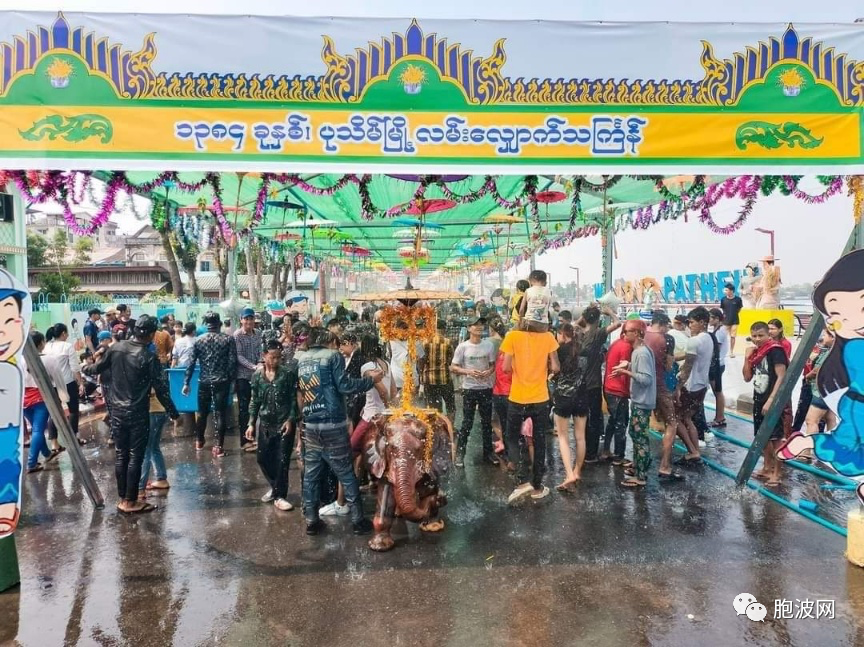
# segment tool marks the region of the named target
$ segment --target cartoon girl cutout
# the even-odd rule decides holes
[[[14,277],[4,270],[0,270],[0,539],[15,531],[20,514],[20,492],[23,467],[22,443],[23,393],[23,376],[16,357],[22,350],[29,324],[30,297]]]
[[[790,460],[811,449],[816,458],[831,465],[840,474],[851,477],[864,476],[864,250],[856,250],[842,257],[827,273],[813,293],[813,304],[825,317],[828,327],[835,335],[835,343],[818,373],[816,382],[819,393],[826,399],[831,394],[844,390],[837,405],[837,412],[840,422],[834,430],[806,436],[797,431],[776,451],[779,460]],[[864,505],[864,481],[855,489],[859,499]]]

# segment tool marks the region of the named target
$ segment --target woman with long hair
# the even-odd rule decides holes
[[[80,398],[84,390],[84,383],[81,371],[80,359],[72,344],[68,341],[69,333],[67,326],[62,323],[57,323],[48,330],[46,336],[45,355],[58,357],[58,362],[68,394],[67,406],[69,413],[69,422],[74,434],[78,438],[80,413]],[[87,442],[79,438],[78,443],[83,445]]]
[[[778,319],[771,319],[768,323],[769,337],[774,341],[780,344],[783,348],[787,356],[787,359],[791,359],[792,349],[791,343],[785,336],[783,323]]]
[[[580,478],[586,452],[586,440],[585,435],[589,406],[586,385],[586,376],[587,360],[582,354],[582,331],[567,322],[560,326],[558,333],[559,348],[557,352],[561,368],[555,382],[555,389],[553,398],[555,427],[566,478],[556,489],[562,491],[569,490]],[[568,432],[571,417],[573,421],[573,432],[576,449],[576,462],[572,463]]]
[[[836,406],[840,424],[830,433],[819,433],[806,436],[800,433],[793,434],[776,452],[779,460],[791,460],[811,448],[816,458],[829,464],[841,474],[852,477],[864,475],[864,307],[864,250],[856,250],[841,258],[828,272],[814,291],[813,300],[815,307],[825,316],[828,327],[835,335],[834,345],[819,370],[816,380],[818,392],[824,398],[842,389],[846,389]],[[864,504],[864,482],[855,489],[859,499]]]

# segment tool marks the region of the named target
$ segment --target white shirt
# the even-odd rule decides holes
[[[65,341],[53,340],[46,344],[44,351],[45,356],[57,357],[60,372],[64,381],[63,384],[67,385],[76,381],[75,375],[81,371],[80,361],[76,352],[72,344]]]
[[[673,328],[667,333],[675,339],[675,356],[686,352],[690,341],[690,337],[686,332],[677,330]]]
[[[407,342],[398,340],[393,340],[389,342],[391,355],[391,372],[397,389],[402,389],[404,382],[404,365],[408,358],[408,351]],[[417,351],[416,358],[418,361],[425,356],[422,343],[417,342]],[[412,367],[413,378],[415,387],[419,384],[418,379],[418,370],[416,362]]]
[[[713,341],[707,332],[703,332],[694,337],[690,338],[686,353],[688,356],[695,355],[690,375],[685,388],[692,393],[708,387],[710,366],[713,354]]]
[[[713,332],[719,344],[719,359],[721,367],[726,365],[726,359],[730,351],[730,338],[726,328],[722,325],[719,325]]]
[[[374,386],[366,392],[366,403],[362,412],[361,416],[364,421],[368,421],[377,415],[383,413],[386,407],[377,389]],[[393,380],[392,371],[385,361],[384,364],[387,368],[382,378],[381,383],[389,394]],[[379,365],[375,362],[367,362],[361,366],[361,376],[367,372],[378,369]]]
[[[176,367],[180,368],[184,368],[188,366],[191,360],[193,346],[196,338],[192,336],[184,336],[176,340],[172,352],[172,356],[177,362]]]
[[[452,364],[464,369],[471,370],[485,371],[495,366],[497,355],[494,347],[490,341],[485,339],[475,344],[469,340],[459,344],[455,351]],[[462,389],[477,390],[491,389],[496,381],[494,372],[486,378],[478,378],[466,375],[462,376]]]
[[[524,318],[526,320],[547,324],[549,323],[549,311],[552,300],[551,290],[545,286],[531,286],[525,293],[526,306]]]
[[[61,367],[61,361],[59,357],[42,354],[40,356],[47,373],[53,384],[61,401],[65,403],[69,401],[69,396],[63,378]],[[23,383],[25,388],[38,388],[38,384],[27,369],[26,362],[22,356],[18,360],[19,365],[23,373]]]

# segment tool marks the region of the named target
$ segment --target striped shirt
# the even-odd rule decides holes
[[[422,377],[422,383],[426,385],[447,385],[451,382],[450,367],[454,353],[452,343],[438,332],[431,342],[424,343],[425,362]]]

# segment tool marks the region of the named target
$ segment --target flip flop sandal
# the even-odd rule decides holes
[[[752,478],[758,480],[767,481],[769,477],[763,474],[759,474],[757,473],[752,475]]]
[[[625,476],[635,476],[635,469],[631,467],[627,467],[624,471]]]
[[[640,483],[633,479],[626,479],[620,483],[621,485],[628,488],[634,488],[645,487],[646,483]]]
[[[156,486],[148,482],[146,485],[146,489],[149,490],[166,490],[170,489],[170,485],[166,486]]]
[[[684,481],[685,477],[678,472],[674,471],[668,474],[658,473],[658,477],[661,483],[662,481],[667,483]]]
[[[684,466],[692,466],[699,465],[703,462],[701,458],[689,459],[682,457],[673,461],[673,465]]]
[[[126,516],[130,516],[140,514],[152,512],[156,510],[157,506],[145,502],[143,506],[139,508],[132,510],[124,510],[118,507],[117,511]]]
[[[775,488],[780,486],[781,482],[780,481],[768,480],[768,481],[764,483],[764,487],[771,488]]]

